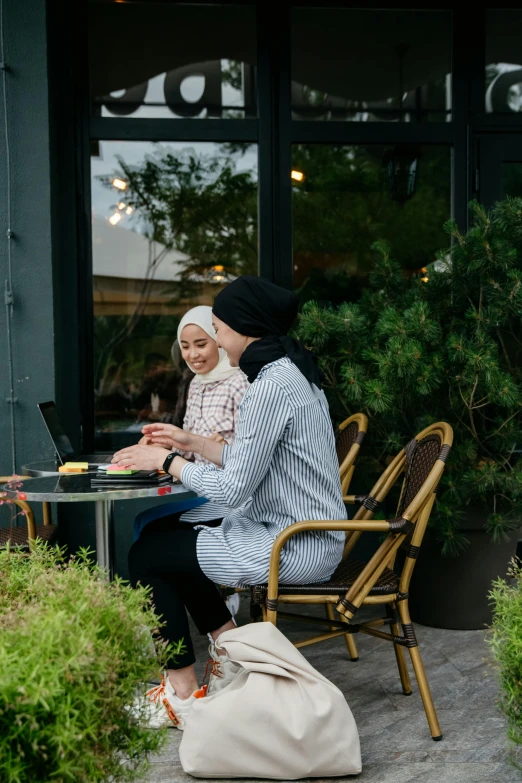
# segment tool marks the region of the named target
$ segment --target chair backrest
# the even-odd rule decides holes
[[[349,417],[339,425],[338,431],[336,437],[336,451],[339,464],[339,468],[343,495],[346,495],[351,481],[355,465],[355,460],[358,454],[368,428],[368,419],[366,415],[362,413],[358,413]]]
[[[453,429],[447,424],[442,422],[430,426],[417,435],[394,459],[376,483],[370,494],[365,497],[353,519],[371,519],[402,474],[404,475],[396,519],[390,521],[391,531],[339,605],[345,614],[354,615],[342,609],[342,601],[358,608],[386,567],[393,567],[396,555],[400,547],[407,541],[406,557],[400,580],[400,591],[406,593],[435,498],[435,494],[453,441]],[[361,533],[352,533],[346,542],[344,557],[352,550]]]

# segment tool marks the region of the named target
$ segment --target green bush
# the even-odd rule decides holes
[[[494,656],[498,665],[502,692],[500,702],[501,708],[508,720],[508,730],[510,739],[518,745],[522,745],[522,569],[520,565],[514,565],[510,575],[512,579],[508,582],[502,579],[496,581],[490,594],[494,610],[491,637],[491,644]]]
[[[0,780],[4,783],[94,783],[98,781],[131,781],[142,778],[149,754],[158,750],[165,734],[148,728],[145,719],[145,706],[137,716],[128,709],[135,696],[152,677],[157,677],[169,650],[160,643],[155,651],[150,634],[158,625],[145,588],[134,589],[118,579],[108,584],[102,571],[90,564],[86,550],[66,562],[62,552],[39,543],[31,557],[20,551],[6,549],[0,552]]]

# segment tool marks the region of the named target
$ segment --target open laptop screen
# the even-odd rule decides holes
[[[75,452],[59,418],[54,401],[39,403],[38,406],[44,420],[46,427],[53,442],[57,453],[62,463],[75,456]]]

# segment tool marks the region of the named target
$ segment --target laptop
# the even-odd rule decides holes
[[[78,454],[74,449],[69,438],[66,433],[58,414],[54,401],[42,403],[38,403],[37,406],[43,418],[45,426],[52,441],[55,449],[58,461],[62,465],[69,461],[89,462],[89,466],[95,467],[100,464],[110,463],[112,459],[113,454]]]

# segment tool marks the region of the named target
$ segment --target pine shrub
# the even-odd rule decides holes
[[[367,287],[357,302],[334,307],[311,300],[304,305],[298,327],[298,336],[319,355],[333,414],[337,421],[361,409],[370,416],[369,430],[354,478],[357,491],[367,491],[384,465],[385,456],[398,451],[412,436],[432,422],[447,421],[455,431],[454,448],[441,484],[432,521],[445,554],[457,555],[468,543],[460,528],[469,506],[478,505],[487,510],[487,528],[495,542],[520,524],[522,505],[522,464],[517,456],[522,444],[522,200],[508,198],[489,212],[474,202],[471,206],[474,225],[463,235],[452,220],[444,227],[452,238],[451,250],[442,251],[426,272],[427,283],[418,276],[407,278],[384,242],[373,245],[376,258]]]

